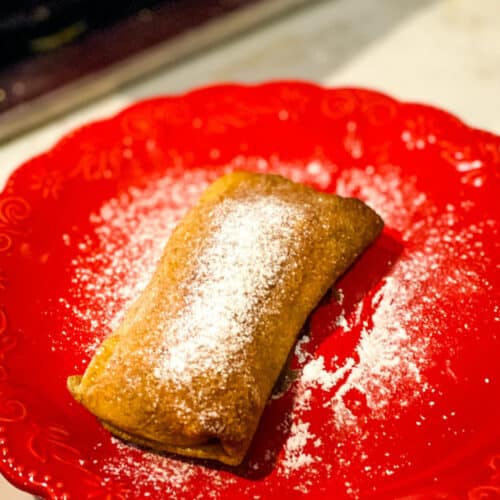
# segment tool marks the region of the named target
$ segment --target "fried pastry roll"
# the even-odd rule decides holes
[[[382,230],[383,222],[375,212],[360,201],[321,193],[276,175],[237,172],[222,177],[211,185],[173,231],[150,283],[126,314],[121,324],[102,344],[82,376],[71,376],[67,385],[75,398],[91,412],[115,435],[137,444],[186,456],[213,459],[232,465],[238,465],[244,458],[272,389],[306,319],[325,293]]]

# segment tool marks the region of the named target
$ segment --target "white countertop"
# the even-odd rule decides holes
[[[166,70],[136,85],[128,87],[0,147],[0,187],[19,163],[48,148],[64,133],[85,122],[110,115],[133,101],[154,95],[180,92],[196,86],[223,81],[257,82],[272,79],[290,78],[312,80],[330,85],[372,87],[404,100],[429,103],[451,111],[470,124],[500,134],[500,32],[498,25],[500,5],[497,0],[332,0],[311,6]],[[0,499],[5,500],[20,500],[32,497],[13,488],[0,477]]]

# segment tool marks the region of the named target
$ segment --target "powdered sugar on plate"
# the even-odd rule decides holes
[[[425,393],[436,394],[437,390],[428,383],[425,373],[437,351],[446,349],[452,359],[461,342],[460,335],[467,334],[466,327],[451,337],[443,337],[448,319],[440,305],[459,300],[465,302],[475,296],[487,297],[494,287],[481,274],[482,266],[491,264],[483,248],[482,235],[493,230],[498,231],[495,221],[485,220],[457,229],[459,219],[453,206],[449,205],[439,214],[423,193],[418,192],[411,179],[404,183],[400,180],[400,168],[387,165],[374,174],[373,168],[347,170],[338,180],[338,193],[347,196],[358,196],[384,215],[387,227],[401,231],[400,238],[411,242],[379,287],[363,299],[346,318],[343,307],[333,323],[331,335],[350,334],[358,337],[358,342],[350,355],[340,360],[335,355],[326,361],[320,346],[315,355],[308,351],[309,335],[297,343],[296,356],[302,373],[293,389],[295,394],[290,432],[281,464],[286,476],[301,468],[302,459],[288,460],[288,447],[298,442],[309,473],[316,468],[328,470],[334,463],[340,476],[355,462],[370,464],[370,457],[365,452],[366,440],[375,438],[364,431],[364,421],[367,417],[382,422],[400,418],[415,401],[421,401]],[[307,425],[312,411],[317,411],[320,404],[326,411],[323,415],[328,419],[330,432],[348,438],[337,441],[335,455],[325,464],[324,451],[310,455],[316,435]],[[382,475],[390,476],[400,469],[412,464],[399,461],[379,471],[366,464],[366,478]],[[346,493],[356,495],[356,489],[346,480]],[[342,307],[344,297],[341,292],[335,301]]]
[[[417,190],[416,185],[416,177],[406,176],[405,180],[401,183],[401,167],[388,164],[376,168],[370,165],[363,169],[352,168],[342,171],[337,180],[335,192],[341,196],[357,197],[369,204],[383,219],[389,227],[402,233],[402,237],[408,237],[413,230],[411,222],[415,214],[423,211],[428,211],[432,209],[426,201],[426,194]]]
[[[290,430],[290,435],[285,445],[283,458],[280,463],[280,467],[285,475],[289,475],[295,470],[310,466],[316,461],[321,459],[317,456],[315,457],[305,451],[305,447],[309,440],[315,440],[317,437],[309,431],[310,424],[307,422],[299,422],[297,423],[293,423]]]
[[[77,243],[81,254],[72,261],[72,303],[65,298],[60,298],[60,304],[68,311],[66,328],[80,333],[80,344],[88,359],[93,355],[105,336],[118,326],[126,310],[147,285],[153,273],[170,233],[189,207],[195,203],[203,191],[219,175],[202,170],[182,172],[178,177],[165,176],[141,188],[132,187],[119,196],[104,203],[98,212],[91,214],[90,219],[95,228],[95,235],[88,235]],[[69,235],[63,235],[64,244],[70,244]],[[81,308],[80,303],[91,303],[91,307]],[[58,347],[64,350],[65,346],[62,341]]]
[[[223,489],[236,481],[228,474],[222,478],[221,472],[188,460],[184,461],[168,456],[142,450],[129,445],[111,436],[111,443],[115,451],[114,459],[102,464],[102,470],[107,476],[118,480],[124,476],[130,478],[130,483],[136,485],[138,491],[130,491],[128,496],[135,497],[148,489],[147,497],[154,499],[166,497],[173,498],[192,498],[196,499],[213,498],[219,498],[218,490]],[[194,495],[190,491],[190,482],[195,479],[202,485],[201,491]]]
[[[268,474],[286,480],[295,477],[301,494],[307,494],[316,477],[334,475],[344,481],[342,494],[356,496],[359,485],[351,483],[351,467],[361,468],[368,485],[377,478],[392,476],[412,465],[404,455],[386,457],[383,467],[377,468],[367,450],[379,439],[389,439],[389,423],[406,418],[410,408],[439,399],[439,388],[430,384],[426,374],[437,351],[448,351],[450,359],[457,355],[462,337],[475,334],[467,318],[478,297],[486,297],[494,285],[484,278],[483,268],[491,264],[483,242],[498,237],[498,220],[463,221],[466,205],[437,206],[428,194],[420,191],[415,178],[404,176],[401,167],[393,165],[346,169],[338,173],[333,165],[316,163],[305,166],[297,166],[260,159],[247,159],[246,168],[258,171],[273,171],[320,188],[335,190],[341,195],[359,197],[383,216],[390,238],[397,239],[402,248],[392,265],[361,298],[354,298],[348,274],[331,300],[319,309],[334,310],[329,329],[320,340],[313,326],[298,340],[293,359],[299,377],[283,395],[268,403],[271,412],[286,400],[291,403],[279,426],[271,431],[280,435],[278,443],[249,457],[248,470],[268,470]],[[82,251],[72,264],[72,297],[63,299],[61,305],[67,313],[67,327],[80,330],[84,363],[90,358],[103,337],[118,324],[126,308],[147,284],[174,225],[209,183],[220,174],[244,166],[238,157],[233,164],[216,169],[203,169],[187,171],[153,181],[144,188],[131,188],[123,195],[109,200],[91,218],[96,232],[78,242]],[[100,466],[111,476],[131,475],[150,484],[152,492],[165,491],[172,496],[186,495],[187,484],[220,481],[219,493],[231,479],[231,473],[144,452],[114,440],[112,444],[119,456]],[[453,321],[456,326],[453,337],[446,334],[450,320],[444,312],[450,300],[464,307]],[[350,341],[347,351],[332,350],[330,342]],[[367,432],[366,420],[378,425],[378,433]],[[270,469],[271,456],[276,456],[276,465]],[[422,425],[423,420],[418,416],[414,426]],[[452,376],[452,365],[443,368]],[[486,300],[483,307],[495,307]]]

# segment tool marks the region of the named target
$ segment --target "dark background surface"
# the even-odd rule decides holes
[[[129,1],[105,0],[11,0],[0,4],[0,113],[52,91],[80,78],[94,73],[205,23],[262,0],[133,0]]]

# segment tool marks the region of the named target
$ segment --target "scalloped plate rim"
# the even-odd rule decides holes
[[[106,124],[114,121],[138,107],[169,98],[180,100],[190,99],[194,95],[202,94],[213,89],[223,90],[224,88],[233,89],[254,89],[258,90],[270,87],[288,85],[297,85],[321,91],[334,92],[358,92],[381,97],[394,102],[398,107],[417,106],[427,111],[436,112],[449,119],[453,120],[471,132],[484,134],[500,141],[500,135],[478,127],[472,126],[453,112],[441,108],[437,106],[418,101],[398,99],[383,91],[362,86],[328,86],[306,80],[294,79],[279,79],[255,83],[240,83],[224,82],[197,86],[184,92],[169,94],[160,94],[145,98],[129,103],[122,109],[103,118],[93,120],[76,126],[65,132],[53,144],[43,151],[24,161],[13,170],[6,180],[4,189],[0,192],[0,196],[4,194],[6,186],[16,173],[37,158],[46,155],[59,146],[67,139],[85,129],[92,127]]]

